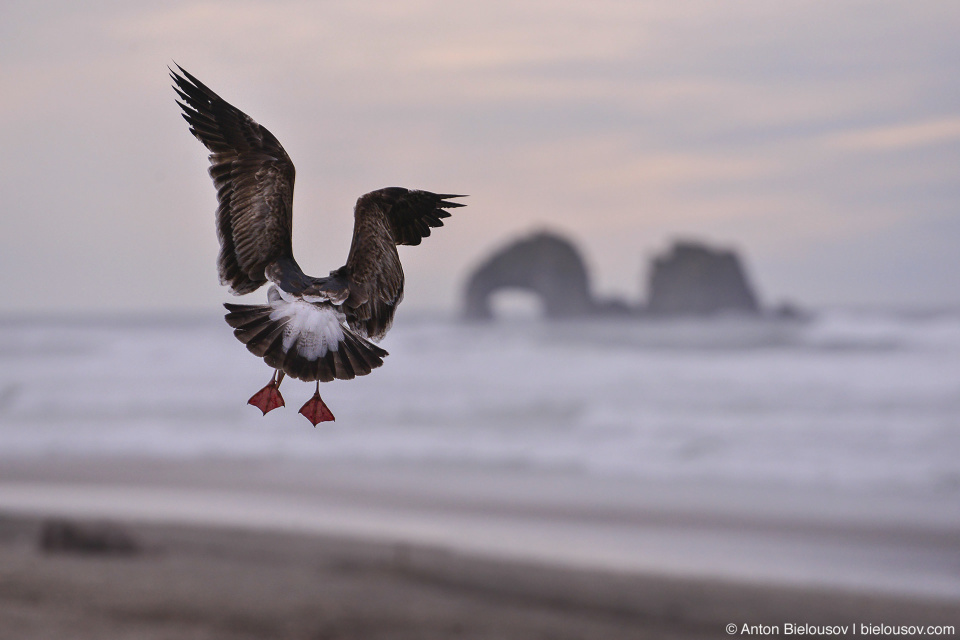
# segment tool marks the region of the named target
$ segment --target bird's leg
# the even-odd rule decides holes
[[[279,391],[279,385],[286,374],[278,369],[276,371],[268,384],[249,399],[248,404],[255,406],[262,411],[264,415],[270,411],[279,407],[285,406],[284,401]]]
[[[301,407],[299,413],[303,415],[315,426],[320,422],[329,421],[334,421],[335,417],[323,401],[319,393],[319,380],[318,380],[314,396]]]

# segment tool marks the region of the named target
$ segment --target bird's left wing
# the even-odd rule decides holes
[[[244,113],[231,105],[178,65],[179,74],[171,70],[174,87],[182,102],[178,101],[191,132],[210,150],[210,174],[218,191],[217,230],[220,247],[218,262],[220,281],[237,295],[252,292],[266,282],[265,268],[278,262],[296,278],[303,277],[292,256],[292,203],[295,174],[294,165],[279,142],[270,132]]]
[[[371,339],[380,339],[390,327],[396,307],[402,299],[404,282],[403,273],[395,245],[419,245],[423,237],[431,235],[431,228],[443,226],[442,220],[452,215],[445,209],[466,206],[449,200],[463,196],[391,187],[366,194],[359,199],[356,206],[353,238],[346,265],[340,270],[349,282],[350,294],[343,307],[350,327]]]

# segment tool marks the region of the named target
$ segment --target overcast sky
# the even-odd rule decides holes
[[[646,262],[679,237],[740,249],[763,301],[793,300],[803,304],[960,305],[960,2],[628,1],[547,0],[288,2],[56,2],[5,0],[0,6],[0,266],[5,274],[0,312],[30,313],[64,309],[80,312],[197,311],[215,308],[230,296],[216,280],[215,191],[206,174],[206,153],[179,116],[166,68],[174,60],[277,135],[297,166],[294,250],[306,272],[320,276],[343,264],[350,241],[353,202],[364,192],[391,185],[470,194],[469,205],[420,246],[400,249],[408,279],[405,308],[454,310],[470,267],[517,235],[547,228],[569,235],[580,245],[599,294],[640,298]]]

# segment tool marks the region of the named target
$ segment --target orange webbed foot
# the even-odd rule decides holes
[[[268,384],[249,399],[248,404],[252,405],[261,410],[264,415],[274,409],[285,406],[285,403],[279,391],[279,385],[285,375],[282,373],[275,373],[274,376]]]
[[[335,417],[323,401],[317,390],[312,398],[305,403],[298,412],[303,415],[315,426],[321,422],[330,421],[334,421]]]

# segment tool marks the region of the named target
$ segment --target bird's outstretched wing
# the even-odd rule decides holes
[[[267,281],[264,271],[267,266],[278,262],[299,272],[292,255],[292,203],[295,175],[294,165],[276,138],[267,130],[241,111],[231,105],[178,65],[179,74],[171,69],[174,88],[182,100],[178,102],[191,131],[210,151],[210,174],[217,189],[218,205],[216,217],[220,250],[218,261],[220,282],[237,295],[253,292]]]
[[[402,299],[404,279],[396,245],[417,245],[431,233],[431,228],[443,226],[442,219],[451,215],[446,209],[466,206],[447,200],[462,196],[391,187],[368,193],[357,200],[353,238],[346,265],[332,275],[343,277],[349,282],[350,296],[342,305],[350,327],[364,336],[374,339],[380,339],[390,327],[396,307]]]

